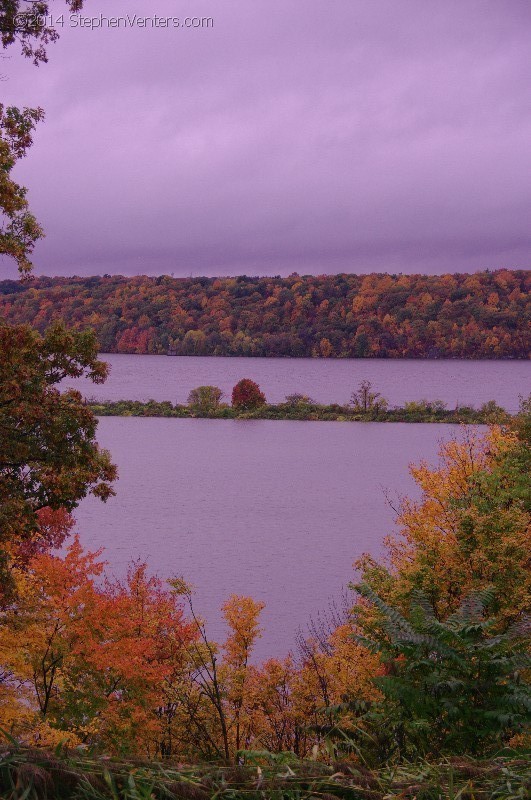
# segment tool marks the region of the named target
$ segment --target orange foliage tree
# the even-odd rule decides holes
[[[76,537],[63,557],[46,553],[36,555],[25,570],[17,574],[17,601],[5,612],[0,634],[0,652],[5,676],[0,688],[2,698],[0,714],[2,727],[28,743],[48,745],[62,741],[103,747],[113,752],[128,752],[155,755],[160,752],[164,717],[163,684],[179,665],[194,636],[194,630],[186,621],[176,597],[155,578],[146,576],[145,564],[133,565],[125,582],[102,580],[103,564],[99,553],[85,553]],[[17,713],[13,705],[17,698]]]

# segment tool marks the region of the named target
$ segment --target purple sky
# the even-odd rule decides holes
[[[36,272],[50,274],[138,273],[187,275],[304,273],[384,271],[435,272],[530,266],[531,82],[531,3],[527,0],[261,0],[86,0],[84,16],[115,15],[212,16],[214,28],[190,30],[129,28],[92,30],[71,27],[66,13],[60,41],[49,48],[50,63],[35,68],[11,47],[1,65],[3,102],[44,106],[47,118],[37,131],[34,147],[17,170],[17,178],[28,186],[31,206],[47,230],[47,238],[35,251]],[[1,273],[15,276],[15,270],[4,263]],[[65,4],[51,2],[57,15]]]

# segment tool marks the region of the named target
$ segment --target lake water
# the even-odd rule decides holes
[[[179,357],[106,354],[101,357],[111,365],[111,374],[105,385],[97,386],[83,380],[71,382],[87,396],[108,400],[130,399],[139,400],[153,399],[185,403],[191,388],[208,384],[219,386],[228,398],[235,383],[243,377],[251,378],[259,383],[269,402],[281,402],[288,393],[303,393],[322,403],[346,403],[361,381],[368,380],[392,405],[400,405],[410,400],[441,399],[453,408],[457,403],[479,405],[492,398],[510,412],[518,409],[518,396],[531,391],[531,369],[528,361],[404,360],[362,359],[357,360],[199,357]]]
[[[351,563],[365,551],[380,555],[384,536],[393,530],[394,514],[384,495],[417,494],[407,464],[421,460],[436,461],[439,440],[459,434],[459,427],[445,425],[171,419],[103,418],[99,423],[98,440],[110,450],[119,469],[118,494],[105,505],[89,497],[76,512],[83,543],[92,548],[104,546],[112,569],[122,575],[132,558],[146,559],[151,569],[164,577],[182,575],[197,587],[196,606],[209,622],[209,631],[214,638],[224,635],[219,607],[231,593],[248,594],[267,603],[263,616],[265,632],[257,648],[257,657],[280,656],[293,649],[296,631],[337,597],[354,576]],[[519,361],[246,359],[231,358],[104,355],[111,366],[110,380],[101,387],[82,381],[72,382],[87,396],[109,399],[170,400],[184,403],[191,388],[204,384],[219,385],[229,397],[232,387],[242,376],[257,380],[271,402],[281,401],[287,393],[302,392],[321,402],[346,402],[361,380],[368,379],[393,405],[424,398],[444,400],[451,408],[455,403],[478,405],[492,398],[511,412],[518,407],[518,395],[529,393],[530,363]]]
[[[92,549],[103,545],[113,570],[122,575],[131,558],[147,559],[151,569],[165,577],[182,575],[197,587],[197,609],[210,621],[209,630],[214,638],[223,635],[219,607],[231,593],[248,594],[267,603],[263,616],[265,632],[258,646],[256,657],[281,656],[293,648],[296,630],[329,604],[354,576],[352,562],[366,550],[378,556],[384,536],[392,531],[394,515],[384,496],[387,490],[392,497],[417,494],[407,466],[424,458],[434,462],[440,440],[459,433],[458,426],[446,425],[135,418],[102,418],[97,432],[100,443],[111,451],[120,473],[116,496],[106,504],[88,497],[76,512],[83,543]],[[167,358],[160,367],[171,372],[179,369],[179,359]],[[146,359],[121,358],[122,363],[143,364]]]

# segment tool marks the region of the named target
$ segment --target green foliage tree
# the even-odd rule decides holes
[[[386,603],[365,583],[355,587],[364,598],[378,609],[380,626],[371,626],[371,639],[359,634],[357,640],[373,652],[380,653],[385,673],[374,679],[384,699],[373,706],[364,717],[387,760],[393,756],[400,759],[431,755],[454,754],[486,755],[499,748],[528,725],[531,708],[531,691],[523,676],[531,664],[528,650],[530,626],[527,618],[509,626],[500,625],[499,618],[488,613],[495,602],[494,593],[489,589],[469,595],[445,622],[439,621],[424,594],[417,591],[412,593],[412,610],[408,618]]]
[[[241,379],[234,387],[232,393],[232,406],[237,409],[244,410],[253,410],[266,403],[266,399],[264,394],[256,383],[250,379]]]
[[[190,391],[188,398],[188,403],[194,412],[200,415],[207,415],[219,409],[223,395],[222,390],[218,387],[210,385],[196,387]]]
[[[13,180],[12,171],[18,160],[24,156],[32,141],[32,134],[35,124],[44,117],[41,109],[27,109],[20,110],[14,107],[6,107],[0,103],[0,253],[14,259],[21,274],[28,274],[31,268],[29,257],[37,240],[43,236],[43,232],[37,221],[29,209],[26,197],[26,189]]]
[[[39,529],[38,512],[43,508],[72,510],[89,491],[105,501],[113,492],[111,485],[116,476],[116,471],[107,452],[99,448],[95,440],[97,420],[78,392],[73,390],[61,391],[58,386],[63,379],[86,375],[95,383],[104,382],[107,372],[107,365],[97,360],[97,344],[95,336],[90,332],[70,333],[60,324],[54,324],[43,337],[27,326],[10,327],[0,324],[0,554],[1,577],[5,587],[13,548],[36,534]]]

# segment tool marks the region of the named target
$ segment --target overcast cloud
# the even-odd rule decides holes
[[[66,13],[60,41],[49,48],[49,64],[35,68],[12,47],[1,65],[3,102],[45,107],[46,121],[39,126],[32,150],[17,170],[17,178],[28,186],[31,205],[48,234],[35,251],[36,272],[48,274],[269,274],[382,271],[435,272],[530,266],[531,82],[531,4],[526,0],[183,0],[87,0],[83,15],[212,16],[213,28],[185,30],[131,27],[91,29],[72,28]],[[65,5],[55,1],[53,12],[58,15]],[[3,274],[16,274],[4,264]]]

